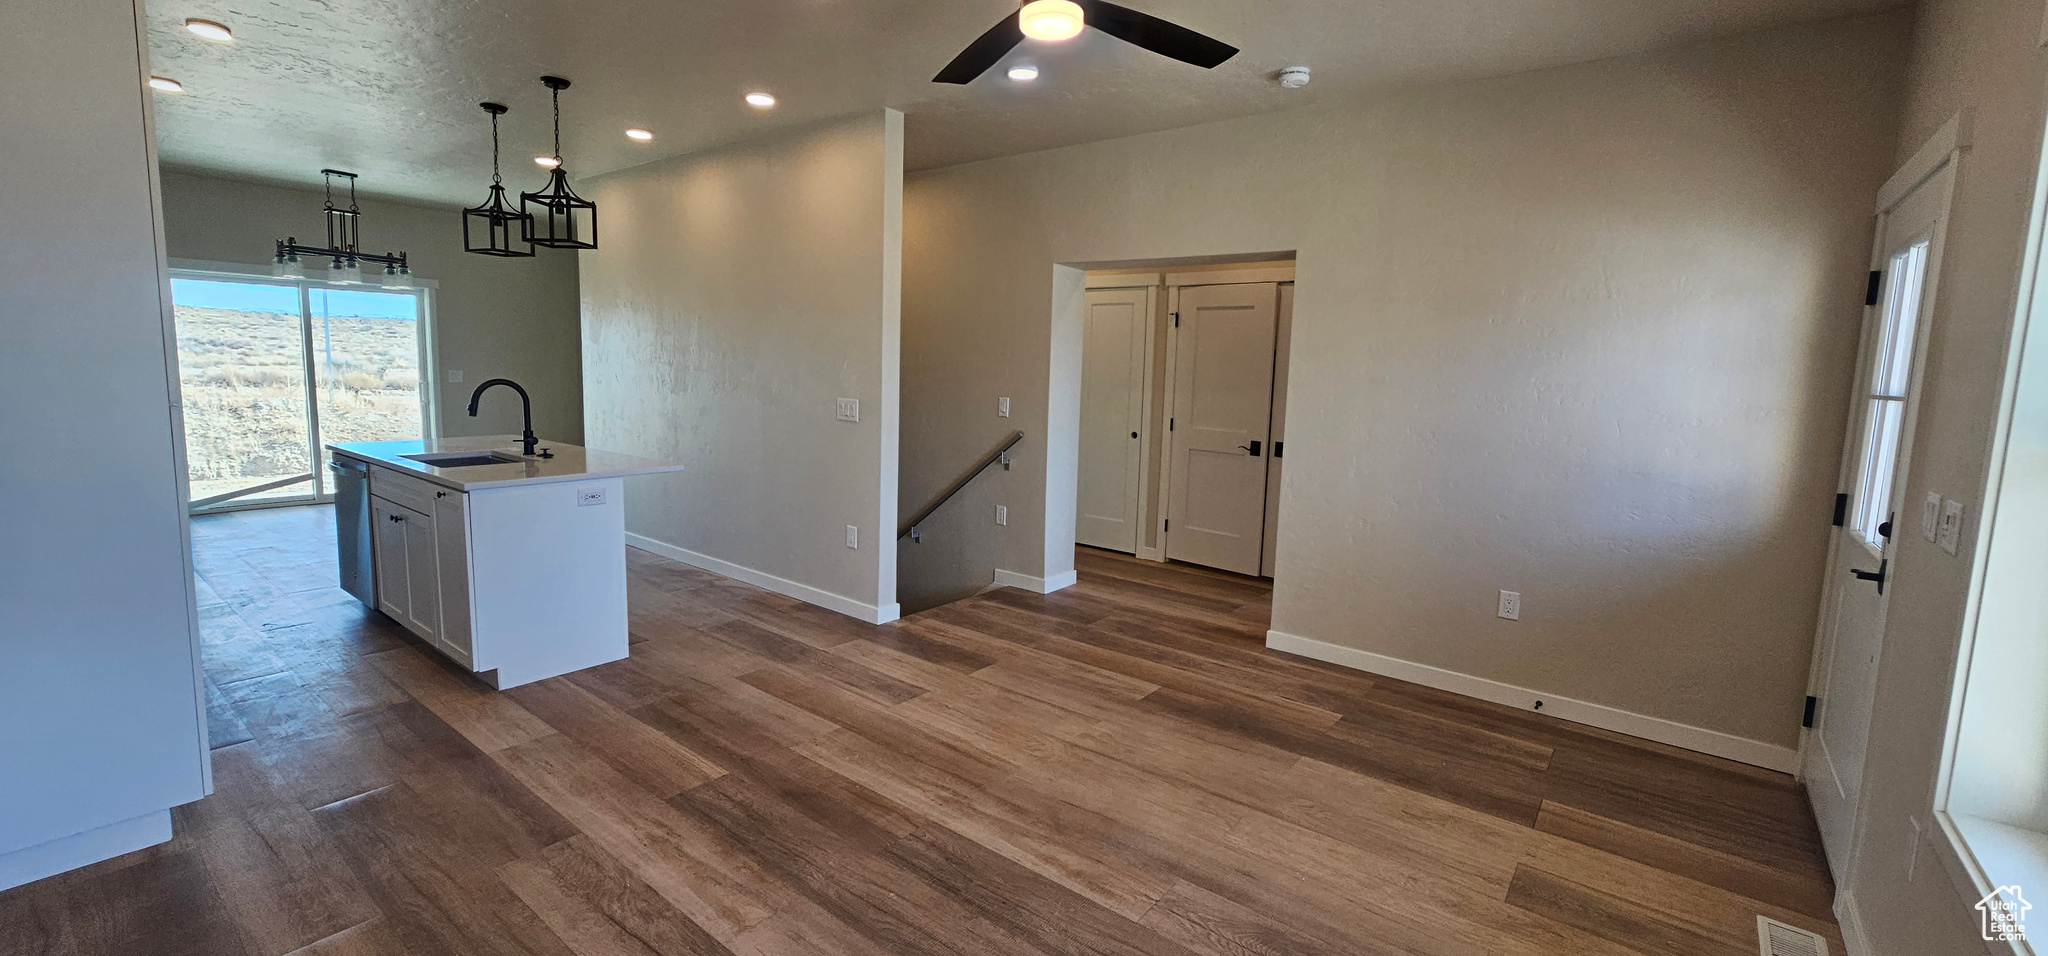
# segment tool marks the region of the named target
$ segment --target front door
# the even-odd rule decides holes
[[[1166,536],[1166,557],[1249,575],[1260,574],[1265,519],[1267,466],[1276,341],[1277,286],[1273,282],[1184,288],[1180,293],[1174,339],[1174,391],[1168,439],[1170,463]]]
[[[1906,527],[1918,530],[1918,518],[1900,522],[1916,413],[1920,361],[1953,178],[1952,162],[1909,193],[1882,216],[1879,240],[1880,283],[1877,303],[1868,310],[1842,478],[1846,505],[1832,545],[1820,646],[1816,648],[1814,694],[1819,700],[1802,770],[1835,878],[1845,879],[1866,755],[1895,550]]]

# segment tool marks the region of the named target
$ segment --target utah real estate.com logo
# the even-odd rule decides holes
[[[2032,905],[2025,899],[2019,885],[2000,886],[1984,897],[1974,907],[1979,913],[1983,941],[2022,941],[2026,939],[2025,918]]]

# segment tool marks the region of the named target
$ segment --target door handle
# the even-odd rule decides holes
[[[1241,450],[1246,450],[1251,457],[1259,457],[1261,453],[1261,441],[1257,440],[1253,440],[1247,445],[1236,446]]]
[[[1851,574],[1859,580],[1875,582],[1880,596],[1884,593],[1886,583],[1888,575],[1888,558],[1881,560],[1879,569],[1872,571],[1857,569],[1851,569]]]

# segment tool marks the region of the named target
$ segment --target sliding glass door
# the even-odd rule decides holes
[[[425,434],[423,291],[395,291],[205,274],[174,273],[172,285],[193,511],[330,499],[333,490],[321,464],[326,443],[420,438]]]

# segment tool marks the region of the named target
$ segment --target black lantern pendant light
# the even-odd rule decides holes
[[[532,257],[535,252],[527,237],[531,230],[531,217],[508,203],[500,175],[498,117],[508,112],[507,106],[486,101],[479,106],[491,116],[493,143],[493,178],[486,203],[464,210],[463,218],[465,252],[502,257]]]
[[[542,76],[542,81],[552,92],[554,104],[554,138],[556,163],[543,190],[521,194],[521,208],[527,216],[524,239],[531,244],[554,248],[597,249],[595,204],[575,194],[569,185],[566,172],[561,163],[559,105],[559,93],[570,86],[570,81],[556,76]]]

